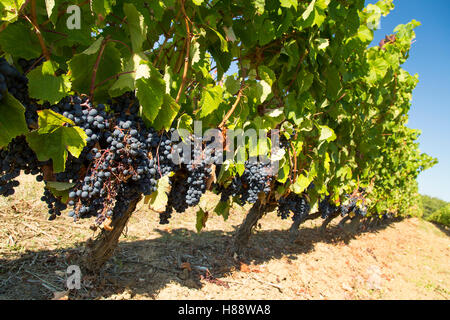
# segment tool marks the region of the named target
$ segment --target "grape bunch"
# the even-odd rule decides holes
[[[105,110],[105,105],[99,104],[95,109],[87,97],[73,96],[69,96],[64,98],[57,104],[51,107],[50,109],[55,112],[61,114],[65,117],[73,121],[75,125],[81,127],[85,132],[87,136],[87,142],[88,146],[92,146],[99,141],[110,126],[110,115]]]
[[[11,141],[6,149],[0,150],[0,194],[6,197],[14,194],[14,188],[20,185],[16,179],[23,170],[25,174],[31,174],[36,175],[40,173],[40,168],[44,163],[39,162],[35,154],[28,145],[24,136],[19,136]]]
[[[386,212],[382,214],[381,219],[384,220],[388,220],[393,218],[394,216],[395,218],[395,214],[394,213]]]
[[[35,68],[41,65],[42,65],[45,60],[44,57],[40,57],[38,58],[27,60],[23,58],[19,58],[17,62],[22,69],[23,73],[25,73],[25,74],[31,71]]]
[[[242,180],[237,177],[234,177],[231,181],[230,185],[228,187],[218,186],[218,188],[217,188],[219,192],[221,197],[220,201],[224,202],[228,201],[229,197],[236,197],[243,193],[243,187]]]
[[[221,196],[221,201],[227,201],[229,196],[236,197],[240,197],[241,204],[249,203],[254,204],[258,199],[258,195],[261,193],[268,194],[271,189],[270,185],[273,179],[273,175],[271,165],[271,163],[247,161],[246,160],[244,173],[240,176],[235,176],[232,180],[230,185],[226,189],[220,188]]]
[[[48,209],[48,213],[50,214],[49,219],[49,220],[53,220],[58,216],[60,216],[62,211],[66,209],[67,209],[67,205],[61,201],[61,199],[56,197],[49,189],[45,188],[44,190],[44,194],[41,198],[41,201],[47,203]]]
[[[181,213],[185,212],[189,206],[186,200],[188,188],[188,184],[185,177],[182,173],[178,173],[170,179],[169,182],[171,186],[170,192],[168,194],[168,206],[172,207],[176,212]]]
[[[23,103],[29,100],[28,91],[28,79],[16,69],[7,62],[4,58],[0,58],[0,92],[4,93],[7,89],[9,93],[13,95],[16,99]]]
[[[150,128],[144,140],[147,145],[147,147],[151,153],[151,158],[154,159],[154,164],[158,174],[158,178],[159,178],[177,169],[177,167],[172,160],[172,143],[170,135],[175,129],[172,127],[168,133],[158,134],[154,129]],[[129,118],[129,121],[138,121],[141,128],[146,127],[141,119],[133,115],[139,112],[139,102],[134,93],[132,92],[127,92],[121,96],[109,101],[110,105],[110,109],[114,112],[115,116],[120,119],[125,119]]]
[[[83,159],[90,159],[93,157],[86,157],[87,150],[83,150],[80,156],[77,158],[69,154],[65,166],[65,172],[55,173],[55,178],[57,182],[65,182],[69,183],[76,182],[80,178],[80,174],[82,170],[85,165]]]
[[[130,198],[127,193],[149,195],[155,191],[158,177],[157,159],[150,159],[148,154],[152,154],[152,141],[157,133],[152,129],[147,129],[141,119],[133,115],[119,114],[118,118],[106,118],[100,113],[104,121],[108,121],[108,126],[99,129],[100,122],[98,118],[94,118],[94,122],[90,122],[93,132],[97,132],[96,140],[97,144],[90,151],[87,155],[87,159],[91,159],[85,177],[69,195],[71,199],[69,204],[75,207],[69,214],[75,218],[83,218],[97,215],[97,223],[102,223],[104,219],[113,217],[114,213],[120,214],[120,210],[114,208],[121,202],[126,203]],[[110,122],[112,132],[108,131]]]
[[[113,112],[113,113],[117,114],[121,114],[122,117],[126,114],[134,114],[138,113],[139,109],[139,102],[134,93],[134,92],[129,91],[131,92],[127,92],[120,96],[112,99],[108,100],[108,104]]]
[[[39,107],[34,100],[30,99],[28,92],[28,79],[15,68],[8,63],[4,58],[0,58],[0,102],[2,99],[6,92],[7,91],[23,104],[25,108],[25,116],[27,124],[31,128],[36,127],[36,125],[38,118],[37,112]]]
[[[285,197],[279,198],[278,212],[278,216],[282,219],[287,219],[293,212],[292,219],[293,220],[303,219],[310,214],[310,206],[305,196],[303,195],[299,195],[294,193],[290,193]]]
[[[157,166],[158,178],[162,177],[173,171],[177,171],[180,167],[175,164],[172,158],[173,150],[173,144],[169,135],[167,134],[163,134],[160,136],[154,131],[152,131],[151,136],[148,137],[148,142],[152,149],[152,157],[156,160],[155,165]],[[169,132],[172,133],[175,129],[172,128]]]
[[[42,169],[44,165],[49,165],[48,161],[44,162],[38,161],[38,160],[35,154],[28,145],[23,135],[12,140],[7,149],[0,152],[1,153],[0,158],[3,158],[2,165],[2,169],[5,169],[2,174],[6,173],[0,177],[0,189],[4,189],[0,193],[5,196],[10,196],[14,194],[14,187],[19,187],[19,181],[14,179],[18,177],[22,172],[36,176],[36,181],[41,182],[44,180],[43,171]],[[46,188],[44,190],[44,194],[41,198],[42,201],[47,203],[50,215],[49,220],[53,220],[57,216],[61,215],[61,211],[65,210],[68,207],[63,203],[62,203],[60,198],[56,197]]]
[[[19,186],[19,181],[15,180],[14,179],[18,177],[20,175],[20,171],[16,171],[10,172],[4,175],[0,176],[0,195],[7,197],[12,195],[16,192],[14,188]]]
[[[340,209],[341,213],[341,216],[345,216],[353,212],[357,215],[360,215],[364,217],[368,214],[367,213],[368,209],[365,203],[365,198],[364,198],[366,191],[366,189],[362,188],[360,188],[358,193],[350,195],[351,194],[347,194],[344,196],[348,199],[345,204],[341,205]],[[362,203],[359,206],[358,203]]]
[[[365,206],[364,204],[356,208],[355,213],[355,214],[360,215],[364,217],[367,215],[367,209],[368,211],[366,204]]]
[[[290,141],[294,140],[297,133],[295,129],[294,129],[290,135],[289,133],[289,138],[288,140],[284,134],[281,135],[280,142],[281,148],[285,149],[289,149],[291,147],[290,142]]]
[[[189,206],[193,206],[197,205],[200,201],[201,196],[206,192],[206,184],[208,179],[211,175],[212,171],[211,165],[213,161],[211,158],[211,149],[207,148],[203,149],[204,148],[194,148],[193,153],[193,158],[186,165],[188,173],[187,181],[186,204]],[[201,142],[202,137],[194,137],[194,146],[196,145],[195,142]]]
[[[319,212],[321,213],[321,217],[324,219],[325,219],[332,216],[337,212],[339,208],[337,206],[330,202],[330,197],[328,196],[326,196],[323,200],[319,202]]]
[[[159,224],[163,225],[171,223],[170,222],[170,218],[172,217],[173,209],[169,204],[165,209],[164,212],[160,213],[159,216],[160,219]]]
[[[7,197],[13,195],[15,192],[14,188],[19,186],[20,182],[16,179],[22,171],[26,174],[36,175],[36,179],[39,183],[44,180],[42,169],[43,165],[48,165],[48,162],[39,162],[35,154],[28,145],[23,135],[12,140],[6,149],[0,151],[0,162],[1,166],[0,175],[0,195]],[[45,187],[41,200],[47,203],[50,215],[49,219],[52,220],[61,214],[61,211],[65,210],[67,207],[60,199],[56,197]]]
[[[345,216],[354,211],[356,207],[356,202],[358,201],[354,198],[351,198],[350,197],[350,195],[345,195],[348,199],[349,197],[350,199],[344,204],[340,206],[341,216]]]
[[[131,201],[137,199],[141,194],[148,195],[156,191],[157,180],[168,173],[181,168],[172,162],[172,144],[169,134],[160,134],[151,128],[147,129],[142,119],[135,115],[139,104],[131,93],[113,100],[109,108],[101,104],[94,108],[87,97],[69,96],[52,106],[48,104],[39,107],[47,108],[68,118],[87,133],[87,145],[78,158],[68,155],[65,171],[52,175],[56,181],[76,184],[70,191],[68,205],[72,207],[68,215],[76,219],[95,216],[99,225],[106,219],[122,215]],[[39,162],[34,153],[28,146],[24,137],[20,137],[13,140],[8,147],[0,152],[1,167],[0,184],[0,194],[6,196],[12,195],[18,184],[17,178],[23,169],[26,173],[38,174],[37,181],[43,181],[42,165],[51,165],[50,161],[43,163]],[[61,198],[53,195],[49,189],[45,189],[41,200],[47,203],[51,220],[60,215],[68,206],[61,202]],[[180,211],[190,204],[184,204],[178,203],[170,203]]]
[[[212,165],[221,162],[222,152],[217,152],[211,147],[211,143],[203,145],[202,138],[194,135],[189,140],[184,142],[182,146],[178,145],[176,146],[172,145],[172,149],[177,148],[176,153],[181,159],[181,164],[177,167],[173,167],[170,169],[177,172],[169,181],[172,187],[168,195],[168,207],[164,212],[160,214],[160,224],[167,224],[174,208],[177,213],[183,213],[188,207],[192,207],[198,205],[202,196],[206,191],[206,187],[213,171]],[[193,155],[192,159],[183,157],[186,149],[190,150],[188,155]],[[172,160],[172,154],[167,155]]]
[[[12,140],[6,148],[0,152],[0,162],[1,166],[0,175],[0,195],[6,196],[10,196],[14,194],[14,188],[19,185],[17,178],[23,170],[25,174],[30,174],[37,175],[37,181],[43,181],[42,166],[49,163],[39,162],[35,154],[28,145],[24,137],[20,136]],[[31,129],[37,123],[38,119],[37,110],[38,112],[38,105],[28,97],[28,79],[16,69],[7,62],[4,58],[0,58],[0,101],[6,90],[25,106],[25,118],[28,125]],[[42,198],[48,205],[51,219],[62,212],[60,211],[65,209],[65,205],[63,204],[46,189]]]
[[[170,189],[167,195],[168,199],[167,205],[165,211],[160,213],[159,217],[160,219],[159,223],[163,225],[164,224],[168,224],[174,210],[179,213],[184,213],[189,206],[186,201],[187,191],[188,188],[186,180],[186,174],[185,170],[178,172],[173,176],[169,179]]]
[[[3,98],[3,96],[7,90],[7,85],[5,76],[1,73],[0,74],[0,102]]]
[[[247,161],[245,164],[245,170],[242,176],[242,183],[244,187],[244,191],[241,196],[242,203],[254,203],[258,200],[258,196],[262,191],[267,195],[270,191],[270,184],[273,178],[273,174],[271,168],[271,163],[255,162]]]

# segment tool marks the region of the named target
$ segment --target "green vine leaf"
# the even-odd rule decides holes
[[[203,118],[207,116],[218,108],[220,104],[223,100],[222,96],[223,94],[223,88],[220,86],[208,86],[203,89],[201,100],[199,104],[200,110],[200,118]]]
[[[22,7],[26,0],[3,0],[1,4],[0,5],[0,20],[6,21],[11,23],[16,21],[17,20],[20,9]]]
[[[150,123],[154,122],[159,113],[164,102],[165,96],[166,86],[161,74],[151,64],[143,63],[138,66],[136,73],[135,85],[136,89],[136,95],[141,105],[141,110],[143,115]]]
[[[232,95],[236,95],[240,88],[240,81],[234,78],[234,76],[228,76],[226,79],[225,83],[225,87],[226,91]]]
[[[187,114],[182,114],[178,120],[177,130],[178,129],[184,129],[192,133],[193,133],[192,125],[193,123],[193,119]]]
[[[208,213],[206,212],[201,208],[198,209],[196,216],[197,216],[196,221],[196,229],[199,234],[206,225],[206,221],[208,220]]]
[[[9,24],[6,29],[0,32],[0,46],[4,52],[7,52],[15,56],[24,58],[25,59],[31,59],[39,57],[41,54],[41,49],[39,43],[37,39],[34,35],[34,31],[32,29],[29,24],[25,24],[25,22],[18,22],[13,24]]]
[[[176,103],[175,99],[173,99],[169,94],[164,94],[163,99],[162,107],[156,118],[153,122],[153,127],[157,130],[163,130],[161,129],[169,130],[172,126],[172,124],[177,116],[180,109],[180,105]]]
[[[274,71],[268,67],[264,65],[260,65],[262,66],[258,66],[258,74],[261,79],[262,80],[263,80],[270,86],[274,85],[273,84],[276,80],[276,76]]]
[[[73,57],[69,62],[69,69],[71,73],[72,89],[75,91],[82,93],[89,94],[91,89],[93,73],[96,66],[98,56],[104,39],[100,38],[82,53],[73,56]],[[111,85],[115,82],[112,77],[118,74],[121,70],[121,60],[120,51],[116,48],[115,43],[108,42],[105,46],[100,60],[99,61],[95,79],[95,85],[98,85],[110,78],[112,79],[95,89],[94,94],[98,102],[99,101],[105,101],[109,96],[108,91]]]
[[[55,25],[57,18],[57,11],[54,9],[58,9],[57,8],[55,1],[56,0],[45,0],[45,4],[48,18],[49,18],[54,25]]]
[[[142,51],[142,45],[146,39],[147,27],[144,21],[144,17],[138,11],[134,5],[130,3],[124,3],[123,8],[125,15],[126,13],[128,25],[127,25],[132,45],[132,50],[136,53]]]
[[[228,219],[230,211],[230,206],[231,208],[229,201],[219,201],[214,210],[214,211],[218,216],[222,216],[225,221]]]
[[[210,30],[219,38],[220,42],[220,48],[222,52],[228,52],[228,45],[226,40],[221,33],[214,29],[208,26],[207,26],[209,30]]]
[[[74,187],[77,184],[73,183],[69,183],[50,181],[46,181],[48,182],[45,182],[46,187],[55,197],[59,197],[60,198],[62,203],[67,203],[67,202],[69,198],[69,193],[70,189]]]
[[[53,161],[53,172],[57,173],[65,171],[65,163],[69,153],[78,158],[86,144],[87,135],[80,127],[66,125],[73,125],[72,121],[58,114],[51,110],[44,110],[39,112],[39,130],[33,131],[27,134],[26,138],[31,148],[36,154],[40,161],[46,161],[50,159]]]
[[[327,126],[320,126],[320,134],[319,141],[321,141],[325,140],[328,142],[334,141],[336,139],[336,135],[334,131],[330,128]]]
[[[28,132],[27,124],[25,118],[25,109],[23,105],[10,94],[6,92],[7,93],[2,94],[3,98],[0,102],[0,149],[8,145],[11,140],[20,135],[22,135]]]
[[[287,160],[283,161],[283,165],[280,168],[278,174],[277,181],[283,184],[285,184],[288,178],[289,178],[290,166],[289,161],[285,161]]]
[[[55,76],[55,74],[57,67],[53,62],[47,60],[44,64],[31,71],[27,76],[29,80],[29,93],[30,97],[40,100],[48,101],[52,104],[57,102],[69,94],[71,88],[71,84],[67,76],[64,75],[60,76]]]
[[[113,11],[113,7],[116,3],[116,0],[91,0],[91,7],[92,11],[105,17],[110,13]]]
[[[296,0],[280,0],[281,6],[287,8],[289,8],[294,7],[296,11],[297,9],[298,1]]]
[[[265,7],[265,0],[252,0],[252,2],[254,6],[256,9],[257,14],[262,15],[264,13]]]

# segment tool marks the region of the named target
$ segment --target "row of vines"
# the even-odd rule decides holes
[[[112,0],[71,1],[57,0],[6,0],[0,6],[0,196],[13,195],[21,172],[34,175],[46,185],[42,199],[48,204],[50,221],[66,211],[75,220],[92,217],[102,231],[95,243],[90,243],[89,267],[97,270],[111,254],[129,217],[142,197],[159,216],[161,224],[168,223],[174,211],[182,213],[190,207],[199,207],[197,214],[198,230],[206,223],[208,215],[199,203],[207,190],[221,195],[214,212],[227,219],[231,206],[251,203],[252,207],[235,237],[234,251],[239,252],[246,245],[252,228],[264,213],[276,210],[281,219],[293,218],[293,233],[305,220],[322,217],[325,226],[336,217],[343,216],[343,221],[358,221],[363,217],[377,218],[412,214],[417,208],[417,176],[437,161],[418,150],[419,131],[406,127],[413,90],[419,80],[400,67],[408,57],[419,23],[415,21],[399,26],[377,46],[370,47],[377,23],[394,8],[392,0],[383,0],[364,8],[364,0],[270,0],[206,1],[202,0],[134,1]],[[229,130],[252,130],[265,133],[256,146],[247,141],[239,148],[230,150]],[[202,134],[211,127],[220,133],[209,140]],[[272,148],[279,142],[271,140],[274,132],[280,132],[279,148]],[[174,133],[186,132],[178,143],[173,140]],[[249,161],[256,156],[269,160],[264,162]],[[193,129],[200,120],[203,130]]]

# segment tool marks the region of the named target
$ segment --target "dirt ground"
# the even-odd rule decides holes
[[[389,223],[368,232],[361,232],[351,237],[346,236],[336,225],[338,221],[332,223],[324,236],[319,231],[321,219],[305,223],[295,241],[290,241],[288,231],[290,221],[281,221],[274,212],[264,216],[251,239],[248,248],[239,262],[226,253],[234,232],[245,216],[246,209],[234,207],[227,222],[212,212],[201,234],[196,232],[195,210],[174,215],[169,225],[158,225],[158,215],[141,203],[133,216],[114,256],[99,275],[83,274],[81,289],[66,291],[66,270],[68,266],[79,263],[86,239],[96,234],[88,228],[92,221],[75,222],[64,215],[51,222],[47,221],[46,205],[40,201],[43,184],[37,183],[30,177],[24,177],[14,197],[0,199],[0,299],[144,299],[403,299],[450,299],[450,230],[415,218]],[[206,211],[215,201],[214,195],[206,195]]]

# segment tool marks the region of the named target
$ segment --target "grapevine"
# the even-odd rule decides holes
[[[64,213],[76,220],[90,218],[107,233],[117,220],[126,223],[129,212],[141,198],[157,213],[161,224],[168,224],[174,212],[183,213],[189,208],[201,206],[202,198],[209,190],[220,198],[213,211],[225,218],[233,205],[252,205],[252,210],[240,230],[248,234],[262,215],[272,210],[282,219],[293,218],[293,230],[306,220],[322,216],[324,228],[341,214],[342,220],[409,215],[417,201],[417,175],[436,164],[436,159],[420,152],[417,143],[419,132],[406,126],[413,90],[418,80],[402,68],[409,55],[418,22],[414,20],[398,27],[377,46],[369,46],[374,37],[373,23],[393,10],[393,1],[385,0],[373,5],[378,10],[366,10],[363,0],[333,1],[193,1],[189,0],[136,2],[106,0],[104,6],[89,5],[80,0],[78,4],[83,18],[77,30],[67,28],[67,3],[26,1],[23,5],[13,2],[0,8],[0,196],[13,196],[21,173],[36,175],[37,181],[46,183],[42,199],[48,205],[50,221]],[[257,146],[244,138],[247,132],[258,132]],[[215,144],[204,137],[208,129],[216,129]],[[237,245],[242,246],[248,237],[238,235]],[[233,138],[244,141],[235,150]],[[196,215],[208,219],[201,209]]]

